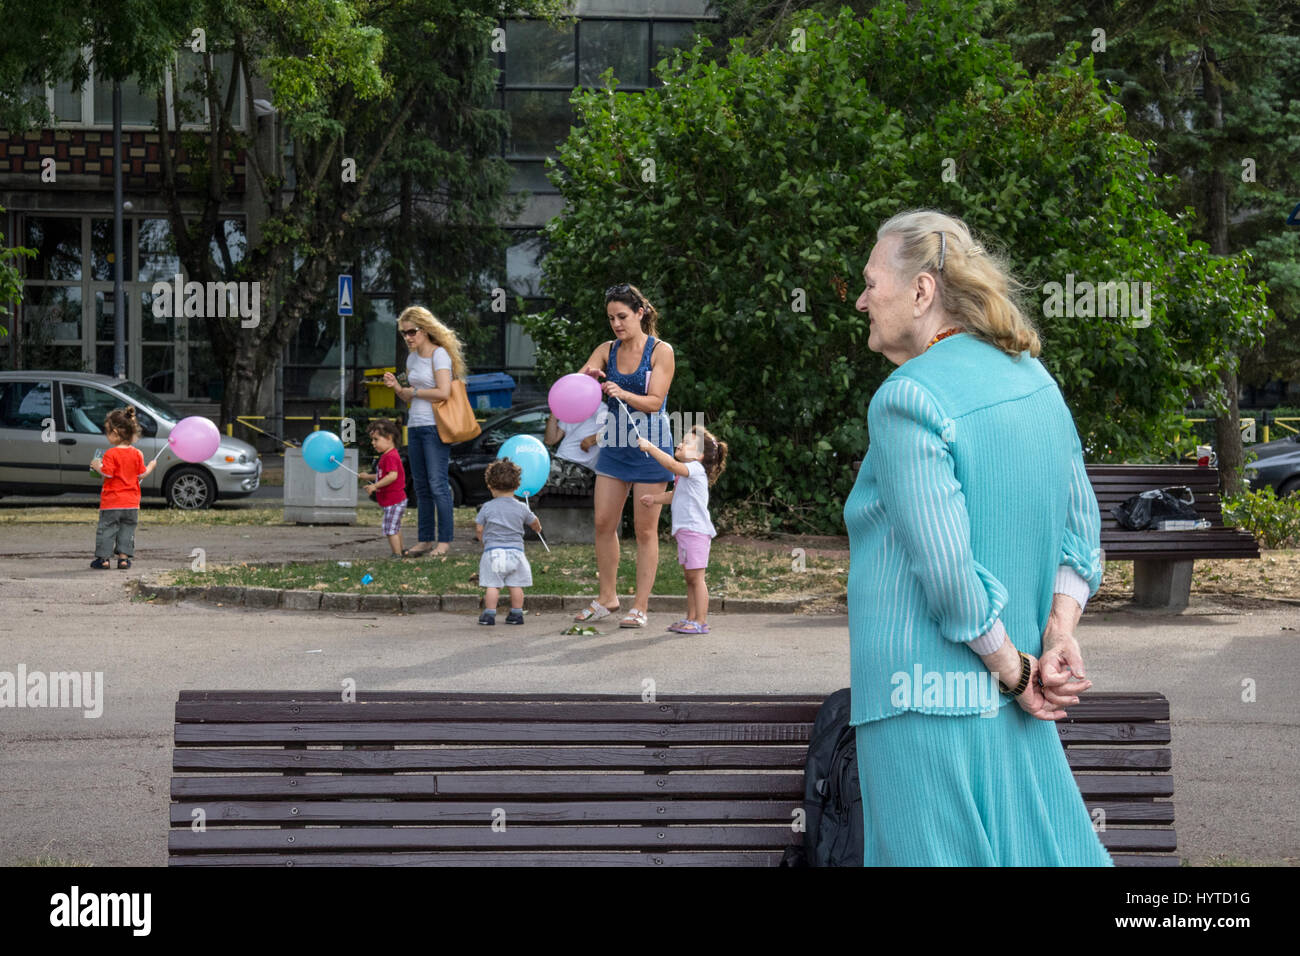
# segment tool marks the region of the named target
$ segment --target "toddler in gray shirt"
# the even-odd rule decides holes
[[[540,533],[540,522],[527,505],[513,497],[521,481],[521,468],[506,458],[492,462],[485,471],[485,482],[494,497],[481,507],[476,517],[476,536],[484,545],[479,571],[479,583],[485,588],[484,609],[479,618],[478,624],[494,625],[500,588],[509,588],[510,609],[506,624],[523,624],[523,588],[532,586],[531,569],[524,552],[524,529],[529,528]]]

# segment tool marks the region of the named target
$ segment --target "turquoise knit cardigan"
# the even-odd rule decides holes
[[[1026,353],[1014,358],[969,333],[947,337],[897,368],[874,394],[868,414],[870,446],[844,510],[851,554],[848,587],[853,726],[913,710],[941,715],[991,714],[1010,699],[997,693],[978,655],[965,644],[986,634],[999,619],[1016,648],[1037,656],[1051,607],[1058,566],[1074,569],[1095,595],[1102,579],[1099,508],[1085,471],[1079,438],[1058,386],[1039,361]]]

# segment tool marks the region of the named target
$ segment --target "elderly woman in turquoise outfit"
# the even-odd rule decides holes
[[[868,413],[870,446],[844,511],[851,551],[848,589],[852,703],[865,822],[866,865],[1111,866],[1069,767],[1054,724],[1089,686],[1074,630],[1085,604],[1101,583],[1099,508],[1084,469],[1079,437],[1058,386],[1038,360],[1039,336],[1010,293],[1006,268],[958,220],[931,210],[898,214],[881,226],[864,271],[865,287],[856,308],[870,317],[869,347],[898,366],[874,394]]]
[[[670,345],[656,338],[657,310],[635,286],[623,282],[606,290],[606,312],[613,339],[596,347],[581,372],[600,378],[609,414],[599,440],[600,452],[595,464],[594,515],[594,542],[599,578],[599,595],[574,620],[581,622],[606,618],[620,608],[616,585],[620,551],[617,529],[628,495],[632,493],[637,551],[636,588],[633,605],[620,620],[620,627],[637,628],[647,625],[648,603],[657,572],[659,547],[658,532],[662,504],[644,505],[641,497],[662,493],[675,476],[637,446],[643,436],[671,456],[675,448],[669,420],[664,411],[675,370],[675,355]]]

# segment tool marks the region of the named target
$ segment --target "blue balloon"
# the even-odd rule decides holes
[[[536,437],[529,435],[516,435],[507,440],[501,447],[497,454],[497,458],[508,458],[521,468],[521,483],[515,494],[529,496],[537,494],[547,482],[550,474],[550,456],[544,444]]]
[[[314,471],[325,473],[333,471],[339,467],[345,456],[344,446],[339,436],[327,431],[315,431],[306,438],[302,446],[303,461]]]

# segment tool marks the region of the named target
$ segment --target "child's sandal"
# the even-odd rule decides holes
[[[100,558],[96,557],[90,564],[90,568],[98,570],[109,570],[111,567],[109,560],[105,558]]]
[[[126,570],[131,568],[132,562],[130,558],[124,558],[119,558],[117,562],[117,569],[122,570]]]

